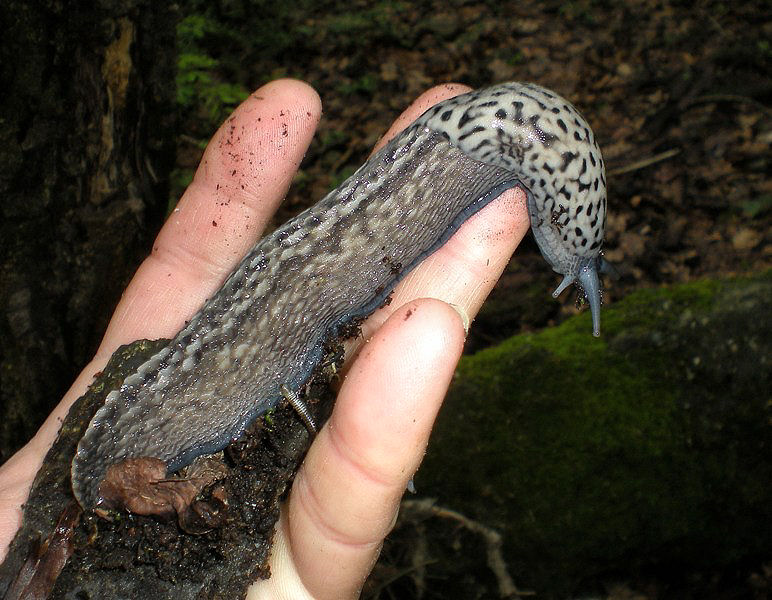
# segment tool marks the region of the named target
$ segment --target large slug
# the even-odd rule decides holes
[[[555,271],[565,275],[555,295],[575,281],[585,290],[591,309],[594,334],[599,335],[600,295],[598,272],[605,265],[600,255],[606,215],[606,185],[602,156],[588,123],[567,100],[535,84],[507,83],[457,96],[435,105],[378,152],[334,191],[255,245],[217,292],[163,350],[151,357],[115,391],[110,392],[79,443],[72,465],[72,484],[75,497],[85,509],[100,503],[99,487],[108,467],[127,458],[150,457],[162,460],[170,473],[190,463],[195,457],[220,450],[236,439],[255,418],[277,405],[287,391],[301,390],[322,358],[324,344],[355,319],[363,318],[382,305],[396,284],[422,260],[444,243],[469,217],[507,189],[519,185],[526,191],[532,229],[543,255]]]

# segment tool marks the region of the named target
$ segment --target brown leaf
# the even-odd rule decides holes
[[[109,518],[109,510],[126,510],[135,514],[148,516],[154,515],[168,520],[177,515],[180,526],[190,533],[202,533],[221,523],[222,509],[228,505],[224,488],[217,490],[210,500],[196,499],[206,487],[225,477],[226,469],[222,462],[212,458],[194,463],[184,478],[167,478],[165,461],[150,457],[128,458],[110,466],[99,488],[100,500],[98,515]]]

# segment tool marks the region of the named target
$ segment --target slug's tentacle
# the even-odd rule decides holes
[[[600,334],[600,319],[601,291],[598,273],[597,259],[591,259],[580,267],[578,277],[578,282],[582,289],[590,305],[593,327],[593,335],[597,338]]]
[[[401,279],[434,250],[441,246],[468,218],[507,189],[518,185],[527,191],[529,216],[537,243],[552,268],[565,276],[557,292],[576,280],[589,296],[595,336],[599,333],[600,288],[597,275],[605,263],[599,259],[606,214],[606,191],[603,161],[592,131],[576,109],[562,97],[533,84],[508,83],[458,96],[434,106],[378,152],[333,192],[256,244],[210,300],[171,341],[108,396],[79,443],[71,468],[74,495],[85,509],[100,503],[99,486],[108,467],[130,458],[147,457],[163,461],[171,473],[199,456],[216,452],[238,437],[253,420],[275,406],[289,391],[301,389],[323,358],[325,345],[352,322],[364,318],[381,305]],[[302,404],[294,404],[302,416]]]

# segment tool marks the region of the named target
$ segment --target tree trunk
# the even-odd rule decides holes
[[[174,87],[176,9],[170,6],[135,0],[92,3],[88,9],[78,3],[8,1],[0,15],[0,116],[0,190],[2,217],[0,230],[0,463],[31,437],[96,348],[120,294],[152,242],[166,209],[169,171],[173,167],[175,126]]]

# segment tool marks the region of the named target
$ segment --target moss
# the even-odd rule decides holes
[[[418,488],[445,504],[505,531],[507,558],[516,568],[518,583],[560,596],[608,573],[678,563],[699,567],[711,564],[723,566],[763,551],[772,541],[768,482],[772,474],[767,446],[769,369],[763,356],[769,356],[770,332],[759,316],[769,314],[772,279],[769,274],[723,282],[708,280],[682,286],[641,291],[603,310],[603,337],[591,338],[589,314],[582,314],[542,333],[516,336],[499,345],[463,359],[441,415],[425,464],[417,479]],[[736,344],[736,360],[728,360],[726,343]]]

